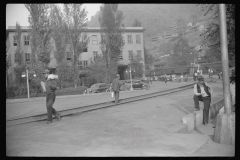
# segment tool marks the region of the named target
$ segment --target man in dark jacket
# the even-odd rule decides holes
[[[112,90],[114,91],[115,103],[116,105],[118,103],[119,99],[119,95],[121,83],[119,79],[120,79],[120,75],[118,73],[112,82]]]
[[[45,81],[45,86],[46,98],[47,114],[47,124],[53,123],[52,122],[52,114],[58,119],[56,120],[60,120],[61,119],[60,115],[53,107],[53,103],[55,102],[56,96],[55,91],[57,88],[57,80],[55,79],[48,79],[48,78],[50,71],[46,69],[44,73],[43,73],[46,80]]]
[[[209,114],[209,110],[211,101],[211,97],[213,93],[212,87],[204,81],[204,77],[202,76],[198,76],[198,81],[194,86],[194,98],[193,96],[195,108],[198,110],[200,110],[199,103],[199,101],[203,101],[204,105],[203,114],[203,123],[204,125],[208,125]]]

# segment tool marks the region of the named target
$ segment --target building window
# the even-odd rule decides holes
[[[66,52],[67,54],[67,60],[71,60],[72,59],[72,55],[71,52]]]
[[[141,57],[142,58],[141,50],[137,50],[137,55]]]
[[[25,60],[26,62],[30,62],[30,53],[25,53]]]
[[[127,38],[128,36],[128,44],[132,44],[132,35],[128,35]]]
[[[141,44],[141,39],[140,35],[136,35],[136,42],[137,44]]]
[[[81,70],[83,69],[82,62],[83,61],[78,61],[78,69]]]
[[[93,51],[93,56],[94,58],[93,59],[95,60],[98,54],[98,51]]]
[[[78,69],[81,70],[86,70],[88,65],[88,61],[86,60],[82,60],[84,61],[78,61]]]
[[[17,46],[17,36],[15,34],[13,37],[13,45],[16,46]]]
[[[119,55],[119,60],[123,60],[122,51]]]
[[[83,61],[83,68],[85,71],[88,65],[88,61]]]
[[[25,45],[29,45],[30,42],[29,38],[30,38],[27,34],[27,37],[25,34],[24,39],[24,43]]]
[[[98,45],[98,42],[97,35],[92,35],[92,44],[94,45]]]
[[[133,51],[131,50],[127,51],[129,52],[129,60],[133,59]]]

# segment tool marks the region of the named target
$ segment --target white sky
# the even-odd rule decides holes
[[[21,26],[29,26],[28,19],[29,13],[24,4],[7,4],[6,7],[6,28],[7,30],[8,26],[15,26],[17,21]],[[93,15],[95,15],[96,12],[100,10],[100,6],[103,4],[99,4],[89,3],[87,4],[83,4],[83,8],[84,6],[88,12],[88,13],[87,17],[89,21]]]

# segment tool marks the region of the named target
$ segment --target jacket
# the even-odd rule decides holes
[[[203,87],[205,92],[206,92],[207,96],[211,97],[212,93],[212,90],[211,85],[210,87],[207,83],[203,83]],[[201,93],[201,89],[199,85],[197,84],[195,84],[194,87],[194,93],[197,95]]]
[[[120,90],[121,83],[119,79],[115,78],[112,82],[112,87],[113,91],[117,92],[121,91]]]
[[[46,89],[46,93],[55,93],[55,91],[57,88],[57,80],[55,79],[50,79],[52,80],[47,80],[45,83]]]

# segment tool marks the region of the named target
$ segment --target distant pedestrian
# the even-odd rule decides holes
[[[194,81],[196,81],[198,74],[197,72],[194,73],[195,77],[194,75]]]
[[[146,80],[149,85],[150,83],[149,77],[146,77],[145,80]]]
[[[235,88],[236,88],[235,85],[235,75],[232,75],[230,78],[230,88],[231,102],[232,106],[231,104],[232,108],[232,111],[235,111],[235,91],[236,93]]]
[[[151,85],[153,80],[152,77],[149,77],[149,78]]]
[[[56,96],[55,91],[57,88],[57,75],[53,75],[51,72],[51,75],[49,75],[50,71],[46,69],[44,73],[43,73],[46,80],[45,81],[44,83],[42,80],[41,84],[45,84],[45,86],[43,88],[44,92],[46,92],[46,99],[47,115],[47,124],[53,123],[52,122],[52,115],[53,115],[59,120],[61,119],[60,115],[53,107],[54,101],[55,103]]]
[[[220,80],[222,77],[222,70],[220,73]]]
[[[185,80],[187,83],[188,79],[188,74],[186,74],[185,76]]]
[[[120,75],[118,73],[112,82],[112,88],[114,92],[115,102],[116,105],[119,101],[119,95],[121,84],[120,80],[118,79],[120,79]]]
[[[204,81],[204,77],[202,76],[198,76],[198,81],[194,86],[194,98],[193,96],[195,108],[198,110],[200,110],[199,103],[199,101],[203,101],[204,105],[203,114],[203,123],[204,125],[208,125],[209,114],[209,110],[211,101],[211,97],[213,93],[212,87]]]
[[[167,75],[165,73],[164,78],[165,84],[167,84]]]
[[[181,77],[181,83],[183,80],[183,74],[181,74],[180,79]]]

